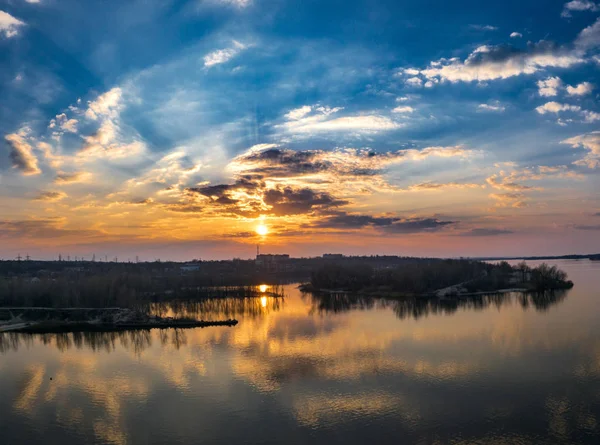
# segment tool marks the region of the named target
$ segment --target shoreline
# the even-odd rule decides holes
[[[54,333],[75,332],[100,332],[178,328],[184,329],[217,326],[234,326],[238,324],[237,319],[215,320],[199,320],[188,318],[178,318],[153,316],[141,311],[125,308],[76,308],[14,307],[0,307],[0,332]]]
[[[135,323],[105,323],[83,322],[35,322],[19,323],[0,325],[0,332],[33,333],[44,334],[51,333],[92,332],[115,332],[137,330],[166,329],[183,329],[202,328],[214,326],[226,326],[231,327],[238,324],[237,319],[227,319],[229,320],[209,321],[178,321],[176,320],[170,321]]]
[[[297,287],[302,292],[318,294],[327,294],[331,295],[340,294],[345,294],[376,298],[399,299],[408,299],[412,298],[425,299],[452,300],[470,297],[499,294],[503,294],[515,292],[522,293],[530,293],[565,290],[571,289],[572,287],[549,289],[538,291],[533,289],[523,288],[505,288],[496,290],[484,291],[468,292],[444,295],[438,295],[436,291],[432,293],[412,294],[407,294],[395,291],[358,290],[358,291],[323,289],[315,289],[309,284],[303,284]]]

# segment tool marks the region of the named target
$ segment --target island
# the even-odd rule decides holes
[[[556,267],[544,263],[531,269],[524,261],[513,267],[505,261],[494,263],[473,260],[431,259],[426,261],[419,261],[392,268],[374,268],[366,264],[343,265],[333,264],[324,265],[312,273],[310,281],[301,285],[300,290],[307,292],[334,293],[349,292],[387,297],[456,297],[488,293],[521,291],[525,292],[567,289],[573,287],[573,282],[569,280],[566,273]]]

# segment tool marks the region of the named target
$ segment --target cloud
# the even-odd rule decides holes
[[[23,175],[36,175],[42,173],[38,166],[38,158],[33,154],[33,150],[30,144],[25,139],[24,134],[20,133],[7,134],[5,138],[10,146],[10,153],[9,155],[11,159],[13,167],[21,171]]]
[[[490,194],[490,197],[494,199],[498,202],[497,206],[501,207],[505,207],[510,206],[514,208],[520,208],[528,206],[524,200],[526,196],[522,193],[497,193],[495,194]]]
[[[486,187],[484,185],[471,183],[458,183],[454,182],[444,183],[435,183],[429,182],[427,183],[421,183],[409,186],[407,190],[410,191],[439,191],[447,189],[474,189]]]
[[[536,107],[536,111],[540,114],[555,113],[555,114],[566,111],[577,112],[581,111],[581,107],[575,105],[563,104],[553,101],[544,104],[540,106]]]
[[[428,79],[437,79],[453,82],[460,82],[485,81],[508,78],[525,74],[532,74],[549,67],[567,68],[584,61],[582,57],[574,53],[558,47],[549,42],[543,41],[536,44],[530,44],[525,51],[509,46],[481,46],[476,49],[463,61],[457,58],[439,60],[431,63],[429,67],[420,71],[421,75]]]
[[[78,120],[72,118],[68,119],[66,113],[61,113],[51,120],[48,128],[54,128],[58,125],[61,130],[73,133],[77,133],[77,128]]]
[[[443,221],[433,218],[404,218],[388,216],[376,216],[361,214],[352,214],[344,212],[335,212],[335,213],[320,220],[309,227],[341,229],[359,229],[367,227],[373,227],[391,233],[409,233],[430,232],[438,230],[448,225],[455,224],[451,221]]]
[[[473,24],[468,26],[473,30],[482,31],[495,31],[499,29],[498,27],[490,25],[483,25]]]
[[[504,229],[488,228],[475,228],[461,234],[461,236],[479,237],[492,236],[496,236],[510,234],[514,233],[513,231]]]
[[[233,43],[233,47],[222,49],[216,50],[208,54],[204,58],[204,67],[209,68],[216,65],[223,64],[227,62],[236,56],[242,51],[248,47],[246,45],[234,40]]]
[[[421,87],[423,83],[423,81],[421,78],[417,77],[412,77],[405,80],[405,84],[411,87]]]
[[[287,132],[295,134],[306,134],[322,132],[339,132],[343,131],[360,132],[375,132],[393,130],[401,127],[401,124],[394,121],[387,117],[373,114],[369,114],[350,116],[334,117],[343,108],[315,107],[305,106],[287,113],[285,116],[286,122],[275,127],[282,128]]]
[[[549,97],[558,95],[558,91],[562,86],[562,80],[558,77],[551,77],[544,80],[539,80],[537,83],[539,95],[543,97]]]
[[[592,92],[594,88],[594,85],[588,82],[583,82],[574,87],[570,85],[566,87],[567,93],[572,96],[581,96],[586,95]]]
[[[25,25],[25,23],[9,14],[1,10],[0,11],[0,35],[3,34],[7,38],[15,37],[18,33],[19,28]]]
[[[492,105],[488,104],[481,104],[479,105],[478,106],[478,110],[481,111],[501,112],[505,112],[505,107],[501,105],[497,104]]]
[[[596,11],[600,10],[599,6],[593,2],[588,0],[573,0],[568,2],[564,5],[563,10],[560,16],[566,18],[573,16],[571,14],[572,11]]]
[[[289,120],[298,120],[304,117],[311,112],[313,107],[311,106],[306,105],[293,110],[292,110],[286,114],[285,113],[285,118]]]
[[[416,149],[407,149],[390,152],[378,152],[362,149],[341,149],[333,151],[315,150],[297,151],[281,148],[271,148],[264,150],[251,150],[240,155],[231,162],[230,169],[240,175],[252,175],[262,177],[291,177],[301,175],[313,175],[321,173],[337,176],[374,176],[390,165],[410,161],[418,161],[433,157],[444,158],[470,158],[476,153],[461,146],[450,146],[448,147],[427,147],[420,150]]]
[[[395,113],[401,114],[412,113],[415,111],[413,107],[409,106],[398,106],[393,109],[392,112]]]
[[[66,218],[42,218],[40,219],[18,220],[0,220],[0,238],[28,238],[32,240],[47,239],[53,239],[67,237],[74,237],[81,243],[81,237],[97,236],[105,241],[105,234],[96,231],[88,230],[72,230],[65,227],[66,223]]]
[[[524,36],[521,33],[517,32],[513,32],[510,34],[510,38],[521,38]]]
[[[540,114],[545,115],[543,114],[552,113],[557,114],[561,112],[572,112],[580,114],[584,118],[584,122],[591,123],[600,120],[600,113],[592,111],[586,110],[581,110],[581,107],[576,105],[563,104],[553,101],[540,106],[536,107],[536,111]],[[559,125],[566,125],[563,121],[559,119]]]
[[[574,227],[579,230],[592,231],[600,231],[600,225],[575,225]]]
[[[574,162],[574,164],[587,167],[592,169],[600,167],[600,131],[595,131],[590,133],[579,135],[562,141],[561,143],[570,145],[574,148],[582,148],[588,151],[585,157],[579,160]]]
[[[85,113],[86,117],[92,120],[96,120],[101,117],[108,118],[113,118],[117,116],[122,106],[122,100],[123,92],[121,88],[115,87],[99,96],[93,101],[88,102],[88,107]]]
[[[55,176],[54,183],[58,185],[64,185],[78,183],[86,182],[91,176],[91,174],[86,172],[74,172],[70,173],[64,172],[60,172]]]
[[[249,6],[252,2],[252,0],[211,0],[215,3],[223,5],[236,7],[239,8],[244,8]]]
[[[349,203],[347,201],[336,199],[328,193],[323,192],[319,193],[314,191],[309,188],[294,189],[288,186],[268,190],[264,192],[263,197],[264,202],[269,206],[276,215],[290,215],[310,212],[317,209],[321,210],[341,206]]]
[[[47,191],[39,194],[35,199],[35,200],[44,201],[48,201],[53,202],[61,200],[67,197],[67,194],[61,191]]]
[[[600,17],[593,24],[583,29],[579,34],[575,41],[576,48],[582,51],[587,51],[595,48],[600,45]]]

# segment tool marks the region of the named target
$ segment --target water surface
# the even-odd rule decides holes
[[[0,333],[0,444],[143,444],[302,443],[323,444],[403,443],[428,444],[539,444],[600,443],[600,261],[552,261],[568,272],[576,287],[565,293],[541,296],[489,296],[454,304],[421,304],[341,297],[324,301],[301,293],[292,286],[286,287],[286,297],[213,301],[176,311],[203,311],[203,319],[238,318],[238,326],[185,330],[159,330],[106,334],[91,333],[37,336]]]

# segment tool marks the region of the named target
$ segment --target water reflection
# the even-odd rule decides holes
[[[272,443],[357,444],[376,439],[378,443],[415,443],[422,444],[521,443],[525,444],[598,443],[600,411],[600,331],[596,290],[600,284],[600,266],[591,274],[568,271],[578,284],[569,294],[488,296],[460,301],[450,307],[446,301],[421,303],[366,299],[353,300],[347,295],[325,302],[288,287],[285,302],[260,297],[248,302],[215,302],[218,317],[235,312],[241,323],[232,328],[37,335],[5,334],[0,335],[0,428],[6,443],[117,444],[145,443],[154,444],[221,443]],[[185,306],[163,310],[207,317],[205,305],[200,309]]]
[[[46,347],[53,347],[62,353],[71,349],[82,350],[89,350],[93,352],[113,352],[119,347],[138,355],[151,347],[156,338],[162,346],[172,346],[177,350],[188,343],[186,329],[171,328],[157,330],[155,335],[151,330],[141,330],[110,332],[83,332],[39,334],[24,334],[12,332],[0,333],[0,353],[6,353],[10,351],[18,351],[20,347],[30,350],[35,343],[39,343]]]
[[[551,291],[530,293],[516,292],[470,296],[459,298],[438,299],[420,298],[385,299],[347,293],[327,294],[304,294],[304,298],[310,298],[313,306],[312,310],[321,313],[331,312],[336,313],[354,310],[371,310],[376,308],[383,309],[388,308],[393,310],[399,319],[411,318],[416,319],[433,314],[451,314],[461,310],[483,311],[492,305],[499,309],[503,306],[518,303],[524,310],[532,306],[538,311],[546,311],[552,306],[558,304],[566,298],[568,291],[563,290]]]
[[[242,317],[247,318],[255,318],[264,316],[270,313],[279,311],[284,308],[285,298],[282,296],[270,296],[264,295],[260,297],[236,298],[214,298],[201,300],[187,301],[175,301],[169,302],[153,303],[150,308],[150,312],[156,315],[164,317],[168,316],[175,317],[182,317],[207,320],[219,320]]]

